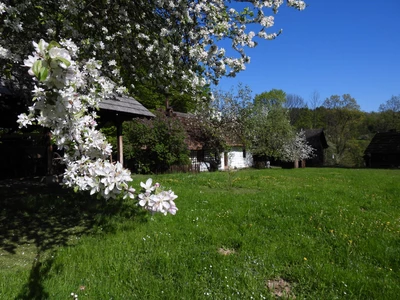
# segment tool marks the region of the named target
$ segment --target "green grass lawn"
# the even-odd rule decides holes
[[[82,299],[271,299],[277,297],[303,299],[399,299],[400,288],[400,170],[338,169],[307,169],[275,169],[152,176],[164,186],[173,189],[179,197],[176,201],[179,210],[176,216],[151,215],[140,211],[134,203],[110,201],[106,203],[74,194],[40,188],[32,190],[2,188],[0,198],[0,299],[72,299],[71,293],[76,293]],[[135,177],[135,186],[148,177]]]

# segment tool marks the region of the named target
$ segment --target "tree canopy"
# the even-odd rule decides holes
[[[23,61],[32,51],[32,41],[69,39],[76,44],[79,60],[83,60],[93,58],[102,62],[102,71],[105,75],[134,93],[136,84],[147,83],[167,93],[174,86],[193,95],[207,83],[216,82],[222,76],[233,76],[244,69],[250,59],[245,52],[246,47],[256,47],[255,37],[268,40],[276,38],[280,31],[269,32],[274,23],[274,16],[284,1],[278,0],[261,1],[185,0],[174,1],[156,0],[119,1],[107,0],[96,1],[39,0],[22,2],[8,1],[0,1],[0,33],[2,37],[0,41],[0,73],[3,80],[11,80],[20,89],[29,81],[25,68],[21,67]],[[305,8],[305,1],[287,0],[288,5],[300,10]],[[233,51],[220,47],[218,42],[224,39],[230,39]],[[248,7],[241,10],[235,9],[233,2],[247,3]],[[257,27],[247,28],[254,23]]]
[[[284,107],[286,100],[286,94],[283,90],[271,89],[273,90],[256,95],[254,101],[254,106],[252,109],[252,113],[248,122],[248,132],[247,134],[252,146],[252,150],[255,155],[271,157],[278,159],[282,157],[282,150],[283,146],[294,134],[292,126],[290,124],[288,109]]]
[[[400,130],[400,95],[396,96],[393,95],[391,98],[384,103],[379,106],[379,110],[381,113],[382,118],[384,121],[384,131],[391,130]]]
[[[357,136],[358,132],[354,130],[355,123],[357,123],[361,117],[360,107],[357,103],[355,99],[348,94],[341,95],[343,96],[332,95],[323,102],[323,106],[326,110],[325,113],[326,123],[328,127],[327,132],[328,137],[333,144],[335,149],[334,154],[335,162],[339,164],[346,150],[349,141],[353,138]]]

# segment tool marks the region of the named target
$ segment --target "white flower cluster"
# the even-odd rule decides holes
[[[29,74],[35,78],[37,84],[33,91],[33,104],[29,109],[29,115],[23,114],[19,115],[18,120],[20,127],[26,126],[36,122],[45,127],[52,128],[52,134],[57,145],[67,151],[66,159],[72,161],[85,156],[93,159],[98,157],[105,158],[111,154],[111,146],[107,143],[105,138],[96,128],[96,115],[95,110],[98,106],[101,99],[113,92],[114,84],[104,77],[100,76],[100,64],[92,60],[87,61],[81,68],[70,58],[76,54],[72,50],[77,48],[71,45],[70,52],[54,42],[49,44],[43,40],[38,43],[32,42],[36,50],[24,62],[24,66],[29,67]]]
[[[129,170],[123,168],[121,164],[117,162],[116,164],[100,159],[93,161],[87,157],[82,157],[81,159],[69,162],[64,175],[64,184],[69,187],[73,187],[82,191],[90,191],[91,195],[96,193],[105,198],[105,199],[114,198],[121,193],[124,193],[124,197],[134,198],[135,189],[128,186],[127,182],[132,181],[131,175]]]
[[[58,147],[65,149],[64,162],[66,166],[64,177],[64,184],[78,191],[90,191],[90,194],[97,194],[107,199],[114,198],[119,195],[133,199],[135,190],[127,184],[132,180],[130,171],[126,169],[119,163],[112,163],[106,160],[111,153],[111,145],[107,143],[105,138],[96,128],[96,114],[91,111],[98,107],[100,99],[113,91],[114,85],[100,74],[101,64],[94,60],[89,60],[81,66],[72,60],[78,48],[70,40],[62,42],[66,48],[55,42],[48,43],[41,39],[39,43],[33,43],[35,50],[31,56],[24,61],[24,66],[29,67],[29,73],[35,78],[37,85],[33,90],[34,102],[29,109],[29,114],[20,114],[18,120],[21,127],[36,123],[52,129],[51,133]],[[170,213],[175,214],[177,210],[174,200],[177,196],[171,191],[165,192],[149,187],[146,193],[150,199],[144,207],[153,212]],[[150,194],[154,189],[155,195]]]
[[[141,186],[143,190],[143,193],[139,194],[138,197],[140,200],[139,205],[152,212],[159,212],[165,215],[168,213],[175,215],[178,209],[174,201],[178,196],[174,194],[174,192],[170,190],[166,191],[162,189],[159,183],[152,185],[152,180],[150,177],[145,183],[141,182]]]
[[[304,130],[299,131],[294,137],[294,138],[284,143],[282,151],[283,160],[292,162],[298,160],[311,159],[314,155],[315,149],[311,146],[307,142]]]

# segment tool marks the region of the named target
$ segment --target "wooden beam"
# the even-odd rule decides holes
[[[123,160],[123,136],[122,131],[123,125],[122,127],[123,121],[123,120],[118,117],[118,113],[117,116],[116,120],[117,134],[117,159],[123,166],[124,161]]]

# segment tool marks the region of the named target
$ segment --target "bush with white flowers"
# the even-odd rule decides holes
[[[315,154],[315,149],[307,142],[304,130],[299,131],[293,138],[289,139],[283,144],[282,151],[282,160],[290,162],[300,161],[312,158]]]

